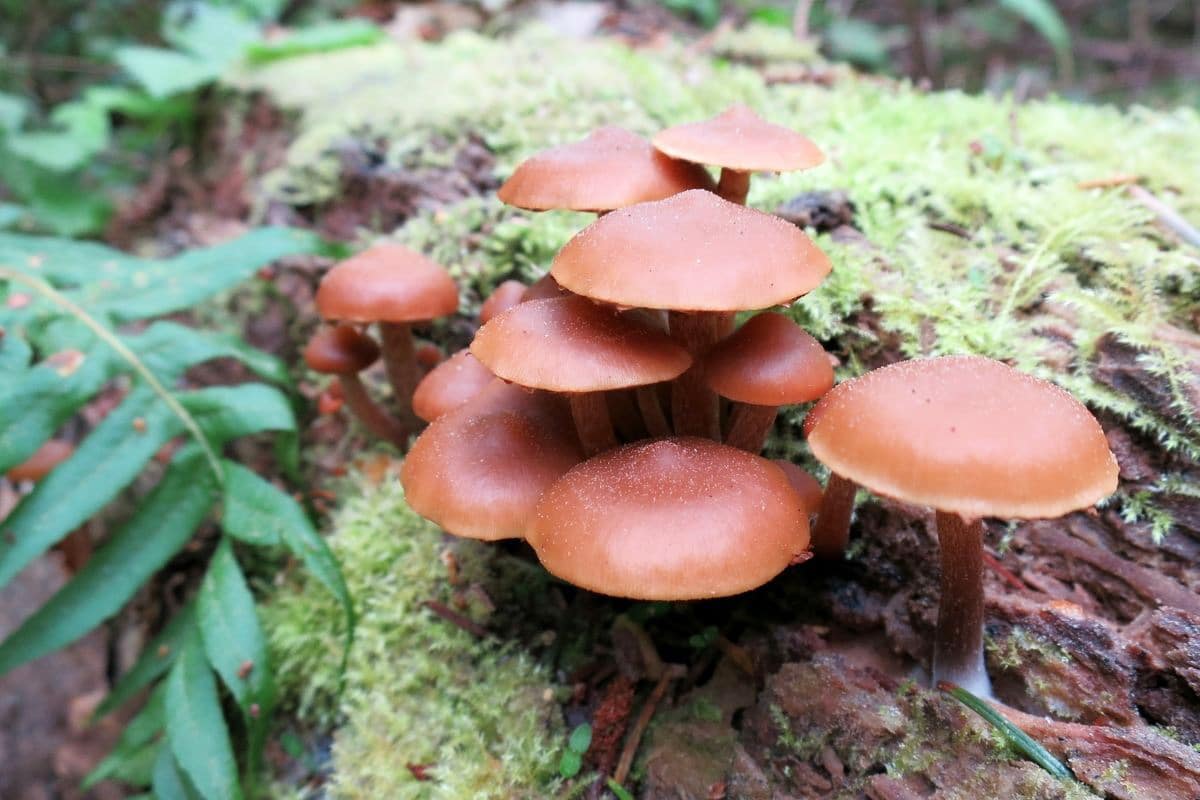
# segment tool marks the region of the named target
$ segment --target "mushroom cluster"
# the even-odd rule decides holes
[[[816,287],[831,269],[828,259],[801,230],[781,219],[743,206],[749,171],[796,169],[820,163],[820,153],[810,141],[738,107],[694,129],[668,129],[651,143],[621,128],[604,127],[583,140],[544,152],[521,164],[498,192],[504,202],[530,210],[569,209],[599,215],[558,253],[547,278],[523,291],[504,283],[484,305],[474,342],[431,372],[417,389],[415,409],[432,423],[414,443],[400,474],[410,506],[454,534],[482,539],[526,538],[550,573],[602,593],[642,599],[686,599],[729,595],[760,586],[809,552],[809,517],[820,491],[815,481],[790,464],[786,468],[759,455],[779,405],[814,401],[834,385],[831,362],[819,343],[782,314],[763,312],[733,331],[734,314],[788,304]],[[723,192],[737,201],[724,200],[703,164],[724,168]]]
[[[524,538],[550,573],[592,591],[637,599],[678,600],[731,595],[763,585],[793,562],[844,555],[857,488],[934,509],[941,548],[941,593],[932,675],[989,695],[983,660],[982,517],[1042,518],[1090,506],[1116,489],[1116,463],[1095,418],[1068,393],[993,360],[964,356],[901,362],[835,386],[831,362],[821,345],[787,316],[766,309],[788,305],[816,287],[830,271],[830,261],[805,234],[787,221],[744,206],[751,172],[805,169],[824,158],[810,141],[737,106],[711,120],[666,129],[649,142],[621,128],[604,127],[583,140],[538,154],[520,166],[498,192],[504,202],[529,210],[571,209],[599,215],[557,253],[548,275],[530,287],[506,281],[485,301],[472,345],[433,368],[415,389],[410,412],[430,424],[414,442],[400,473],[410,506],[454,535],[486,540]],[[396,441],[412,430],[410,423],[373,409],[356,376],[382,352],[399,401],[407,402],[415,373],[408,324],[454,310],[456,296],[449,278],[416,254],[378,247],[339,266],[326,278],[317,299],[324,317],[341,323],[320,333],[309,348],[309,364],[340,376],[345,402],[379,435]],[[794,464],[759,456],[780,406],[815,401],[803,427],[813,453],[832,472],[826,488]],[[401,263],[411,283],[378,288],[367,279]],[[360,329],[369,321],[380,322],[382,349]],[[715,182],[703,166],[722,169]]]

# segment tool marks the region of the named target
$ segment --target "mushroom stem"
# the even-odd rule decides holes
[[[984,604],[983,585],[983,524],[981,519],[965,520],[957,514],[937,511],[936,519],[941,555],[941,591],[934,649],[932,677],[935,686],[940,681],[948,681],[959,685],[978,696],[989,698],[993,695],[984,660],[983,641]]]
[[[733,170],[728,168],[722,168],[716,192],[721,198],[744,206],[750,185],[751,172]]]
[[[605,392],[585,392],[569,394],[569,404],[579,438],[585,453],[588,457],[616,447],[617,443],[605,398]]]
[[[638,386],[636,392],[637,403],[648,433],[652,437],[665,437],[671,435],[670,425],[665,415],[659,400],[657,384]]]
[[[730,414],[728,431],[725,444],[756,454],[760,453],[773,426],[777,415],[777,407],[742,403],[735,403]]]
[[[395,397],[395,404],[399,417],[406,425],[414,419],[412,409],[412,396],[420,377],[418,368],[410,325],[406,323],[395,323],[381,322],[379,325],[381,337],[381,350],[387,376]]]
[[[613,390],[605,393],[608,408],[614,429],[620,440],[625,442],[634,441],[645,437],[647,433],[638,404],[635,401],[635,396],[632,390]]]
[[[686,372],[675,380],[672,387],[672,417],[677,435],[693,435],[720,441],[719,408],[718,397],[706,384],[703,378],[702,358],[721,337],[721,333],[727,328],[730,314],[719,312],[699,312],[691,313],[671,311],[669,315],[670,336],[693,356],[694,363]]]
[[[390,415],[370,398],[358,374],[350,373],[339,375],[344,401],[351,411],[367,429],[377,436],[390,442],[402,451],[406,449],[408,432],[404,425]]]
[[[857,484],[841,476],[831,472],[821,503],[816,522],[812,530],[811,537],[814,555],[819,558],[828,559],[838,559],[843,557],[848,544],[850,520],[857,490]]]

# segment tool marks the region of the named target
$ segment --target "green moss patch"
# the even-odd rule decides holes
[[[328,795],[337,798],[499,798],[544,796],[552,787],[561,744],[565,739],[550,679],[540,667],[512,647],[477,638],[424,609],[423,601],[454,602],[441,554],[448,546],[438,529],[409,510],[394,479],[375,489],[356,483],[335,520],[329,542],[341,563],[361,618],[342,693],[338,694],[342,622],[337,605],[313,582],[303,577],[284,586],[262,610],[282,691],[300,718],[326,728],[336,726]],[[450,546],[460,567],[460,585],[468,585],[487,571],[488,547],[474,542],[457,542]],[[418,780],[408,765],[424,765],[427,780]]]

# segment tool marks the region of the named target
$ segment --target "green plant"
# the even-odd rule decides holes
[[[584,723],[575,727],[568,738],[567,745],[560,758],[558,769],[561,776],[567,779],[574,777],[580,772],[583,762],[583,758],[591,744],[592,736],[592,729],[590,724]]]
[[[231,335],[197,330],[155,317],[184,310],[252,275],[259,266],[282,256],[315,250],[315,237],[286,229],[260,229],[230,243],[159,261],[139,259],[96,244],[0,233],[0,373],[0,472],[22,462],[105,388],[123,393],[120,403],[89,431],[72,455],[38,483],[0,524],[0,587],[69,532],[121,499],[133,500],[120,522],[79,573],[0,644],[0,674],[71,643],[111,616],[202,529],[218,503],[221,534],[197,594],[151,644],[96,711],[101,716],[154,687],[111,756],[89,777],[89,784],[109,776],[136,785],[151,785],[159,797],[240,798],[241,794],[232,740],[222,710],[221,685],[240,713],[245,773],[254,777],[276,691],[252,595],[235,556],[235,544],[290,550],[338,600],[346,619],[346,648],[353,630],[353,610],[339,567],[300,505],[267,480],[222,453],[232,439],[267,431],[275,433],[277,461],[295,479],[298,461],[296,424],[287,394],[292,382],[284,364]],[[189,367],[216,358],[234,358],[265,382],[187,389],[181,381]],[[145,494],[128,488],[142,474],[162,473]],[[179,445],[164,467],[149,466],[155,455]]]
[[[17,202],[0,205],[0,228],[20,223],[64,235],[84,235],[102,230],[112,212],[111,190],[136,185],[144,176],[137,154],[149,154],[149,161],[161,161],[170,148],[196,139],[196,122],[203,112],[202,93],[237,63],[266,61],[372,43],[383,35],[377,28],[362,20],[316,24],[273,42],[262,41],[261,23],[275,19],[284,5],[272,1],[229,3],[211,0],[168,3],[161,17],[157,38],[162,44],[124,43],[95,54],[119,69],[116,79],[83,88],[74,99],[55,105],[37,125],[34,105],[24,96],[0,91],[0,179]]]

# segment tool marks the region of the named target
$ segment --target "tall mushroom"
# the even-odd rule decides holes
[[[616,446],[617,442],[604,395],[607,391],[646,386],[673,379],[691,366],[691,357],[662,332],[641,325],[586,298],[571,296],[524,302],[488,322],[478,331],[470,350],[494,375],[519,385],[567,394],[580,440],[588,456]]]
[[[523,162],[499,189],[498,197],[504,203],[525,209],[539,211],[559,209],[603,213],[637,203],[662,199],[689,189],[707,189],[713,186],[710,176],[699,166],[675,160],[654,149],[645,139],[620,127],[606,126],[596,130],[583,140],[544,151]]]
[[[548,571],[574,584],[608,595],[655,600],[682,600],[725,596],[747,591],[769,581],[806,550],[808,543],[807,512],[781,469],[767,460],[706,439],[682,437],[639,441],[602,454],[576,466],[546,490],[525,535]]]
[[[837,386],[814,407],[805,424],[810,449],[832,472],[814,535],[814,546],[835,551],[845,540],[844,530],[834,529],[826,521],[848,519],[856,483],[884,496],[935,508],[942,563],[941,592],[932,672],[934,681],[952,681],[979,695],[991,695],[983,658],[982,517],[1051,518],[1091,505],[1116,490],[1117,466],[1101,428],[1085,407],[1062,389],[993,360],[970,356],[952,356],[893,364]]]
[[[761,452],[781,405],[812,402],[833,387],[834,374],[827,354],[817,341],[786,316],[766,311],[751,318],[733,334],[716,345],[704,359],[703,372],[708,386],[718,394],[733,401],[725,443],[755,453]]]
[[[305,362],[313,371],[337,376],[345,402],[356,417],[374,434],[403,450],[407,442],[407,429],[371,399],[358,374],[379,359],[380,348],[373,340],[349,324],[321,328],[311,338],[304,351]]]
[[[454,313],[458,306],[458,290],[453,280],[443,268],[418,253],[396,244],[385,243],[376,245],[337,265],[323,277],[316,295],[317,308],[323,319],[361,324],[379,323],[383,357],[400,419],[406,425],[412,422],[411,399],[419,374],[411,331],[412,323],[430,320]]]
[[[796,132],[765,121],[745,105],[735,105],[716,117],[703,121],[678,125],[662,131],[652,138],[653,146],[667,155],[683,160],[722,168],[717,194],[730,202],[745,204],[752,172],[777,172],[809,169],[823,163],[824,155],[814,143]]]
[[[709,191],[691,190],[657,202],[639,204],[607,214],[572,238],[556,257],[550,273],[564,287],[577,294],[619,306],[668,310],[671,336],[698,360],[725,332],[734,312],[788,303],[816,287],[830,271],[829,259],[800,230],[776,217],[724,201]],[[701,371],[695,366],[673,384],[672,407],[676,433],[717,439],[720,435],[716,395],[705,385]]]

